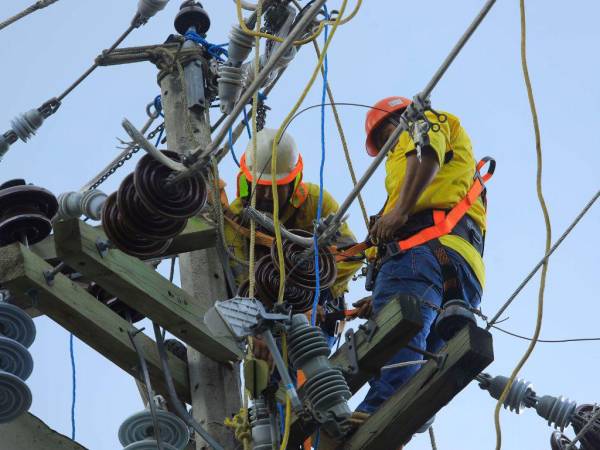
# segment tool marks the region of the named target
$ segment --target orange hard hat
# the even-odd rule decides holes
[[[365,124],[365,128],[367,136],[366,141],[366,147],[367,153],[371,156],[375,156],[380,152],[373,140],[373,134],[378,127],[392,114],[402,110],[412,103],[410,99],[398,96],[391,96],[378,101],[369,111],[366,116]]]

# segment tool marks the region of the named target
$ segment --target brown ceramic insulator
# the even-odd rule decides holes
[[[551,449],[554,450],[566,450],[571,442],[565,435],[558,431],[552,433],[551,438]]]
[[[256,262],[255,268],[256,290],[256,297],[268,308],[272,307],[277,301],[278,297],[280,279],[278,271],[275,269],[271,255],[265,255]],[[305,312],[311,309],[314,298],[314,291],[309,290],[297,285],[288,279],[285,286],[284,293],[284,302],[291,307],[293,313],[298,313]]]
[[[173,170],[163,165],[151,156],[147,154],[142,157],[136,166],[134,174],[134,182],[137,193],[146,206],[157,213],[170,218],[179,219],[189,218],[197,214],[206,205],[208,192],[204,179],[199,177],[190,177],[175,183],[169,183],[169,177],[174,174]],[[172,151],[161,151],[168,157],[179,162],[182,156]]]
[[[3,184],[0,190],[0,246],[26,240],[30,245],[42,240],[48,236],[52,230],[51,219],[57,212],[58,204],[53,194],[45,189],[24,184],[24,180],[15,180],[14,184],[10,182]]]
[[[92,282],[88,287],[88,292],[94,297],[107,306],[118,315],[127,320],[131,320],[134,324],[146,317],[124,303],[116,297],[106,291],[96,283]]]
[[[126,227],[131,229],[138,234],[149,240],[165,240],[175,237],[183,231],[187,223],[187,219],[175,219],[166,217],[159,214],[150,209],[142,202],[135,189],[133,174],[129,174],[122,182],[117,192],[117,205],[122,220]]]
[[[314,291],[316,290],[316,270],[314,258],[314,254],[309,253],[306,248],[288,240],[284,240],[283,245],[284,263],[287,282],[302,288]],[[320,248],[319,254],[320,291],[330,288],[334,283],[337,276],[337,269],[334,255],[326,248]],[[274,263],[274,267],[278,271],[279,267],[276,244],[274,243],[271,249],[271,256]],[[295,234],[306,237],[313,236],[304,230],[289,230]]]
[[[107,197],[102,210],[102,224],[105,232],[112,243],[119,249],[127,254],[141,258],[156,256],[164,253],[172,243],[172,239],[162,240],[151,240],[138,235],[123,222],[116,202],[117,194],[113,193]]]
[[[571,420],[575,432],[579,434],[584,426],[590,422],[590,421],[598,411],[597,406],[589,404],[582,404],[576,408],[576,409]],[[591,450],[600,449],[600,417],[596,417],[593,423],[580,439],[582,450]]]

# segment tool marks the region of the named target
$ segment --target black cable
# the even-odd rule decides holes
[[[171,405],[179,416],[190,426],[215,450],[225,450],[190,414],[177,396],[175,389],[171,372],[169,367],[167,355],[162,334],[159,326],[155,323],[153,323],[153,328],[159,354]]]
[[[544,343],[560,343],[579,342],[600,341],[600,336],[595,338],[578,338],[560,339],[550,340],[538,339],[537,342]],[[491,327],[508,335],[524,340],[528,341],[532,341],[532,339],[528,337],[517,334],[501,328],[495,325]]]

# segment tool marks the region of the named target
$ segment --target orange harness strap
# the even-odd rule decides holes
[[[465,197],[458,203],[447,213],[442,210],[433,210],[433,217],[434,225],[426,228],[406,239],[397,242],[399,249],[404,251],[445,235],[449,234],[477,200],[485,190],[485,183],[490,180],[494,172],[496,163],[494,159],[490,157],[484,157],[476,166],[474,181]],[[489,162],[489,168],[487,173],[482,176],[479,171]]]
[[[274,240],[274,238],[266,234],[256,230],[256,244],[266,247],[272,247]],[[249,239],[251,234],[249,229],[239,224],[234,220],[226,215],[224,217],[227,222],[238,232]]]
[[[495,170],[496,163],[494,159],[490,157],[484,157],[477,164],[473,183],[464,198],[448,212],[441,210],[433,210],[433,217],[434,225],[426,228],[406,239],[397,242],[398,246],[401,251],[405,251],[409,249],[423,244],[429,241],[448,234],[452,231],[485,190],[485,183],[490,180]],[[370,241],[366,241],[343,250],[336,250],[336,261],[343,261],[360,253],[373,246]],[[487,164],[489,164],[488,171],[483,175],[479,172]]]

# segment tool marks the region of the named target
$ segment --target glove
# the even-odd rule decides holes
[[[353,319],[358,318],[369,319],[372,314],[372,297],[366,297],[352,304],[356,308],[353,313],[348,316],[348,318]]]

